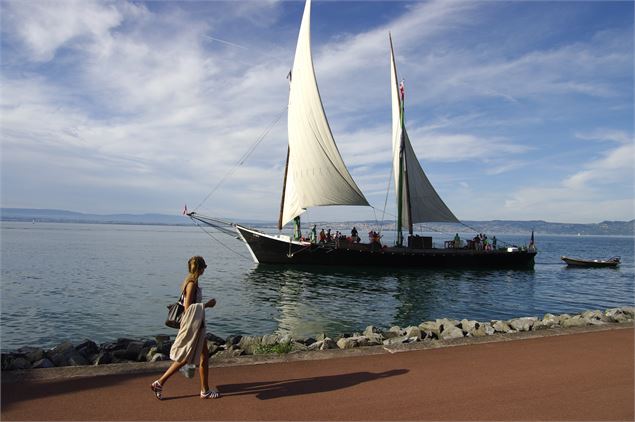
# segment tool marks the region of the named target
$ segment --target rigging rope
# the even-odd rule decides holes
[[[223,243],[215,237],[202,226],[198,222],[198,221],[190,216],[191,220],[205,233],[222,246],[226,249],[243,258],[248,260],[252,260],[250,258],[234,250]],[[207,223],[205,223],[211,226],[226,234],[230,234],[230,231],[227,229]],[[234,234],[232,232],[232,237]]]
[[[263,132],[256,140],[254,144],[242,155],[238,161],[219,181],[210,192],[194,209],[194,211],[198,210],[224,182],[227,178],[233,174],[235,170],[245,162],[271,130],[278,122],[285,113],[288,106],[284,106],[281,111]]]
[[[386,193],[383,211],[382,212],[382,216],[381,223],[379,226],[379,232],[381,235],[381,233],[383,229],[383,222],[385,221],[385,217],[387,205],[392,178],[393,171],[394,167],[394,160],[391,160],[391,167],[390,171],[388,175],[388,179]],[[374,209],[376,208],[374,207],[370,206]]]

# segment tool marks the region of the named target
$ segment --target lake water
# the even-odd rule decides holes
[[[242,242],[218,233],[211,235],[195,227],[1,222],[1,346],[4,351],[26,346],[51,347],[66,339],[76,343],[87,337],[99,343],[122,337],[145,338],[160,334],[176,335],[176,330],[165,327],[166,305],[177,299],[180,284],[187,272],[187,261],[190,256],[200,254],[206,258],[209,268],[200,281],[205,297],[217,297],[218,305],[207,312],[208,331],[223,337],[234,334],[253,335],[287,332],[300,337],[324,333],[331,335],[360,331],[370,324],[385,328],[395,325],[405,326],[443,317],[485,320],[576,312],[635,304],[634,237],[536,236],[539,251],[534,271],[486,270],[384,270],[305,268],[258,266],[248,259],[248,253]],[[570,269],[559,260],[561,255],[608,258],[617,254],[623,258],[618,269]],[[526,245],[527,237],[497,235],[500,241]],[[452,237],[433,234],[437,243]]]

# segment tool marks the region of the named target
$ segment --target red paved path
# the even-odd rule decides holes
[[[631,328],[568,335],[387,354],[272,364],[211,368],[211,379],[225,396],[219,400],[198,399],[198,382],[176,374],[165,387],[166,400],[158,402],[148,387],[156,375],[115,375],[41,382],[2,384],[2,420],[364,420],[634,420],[634,336]]]

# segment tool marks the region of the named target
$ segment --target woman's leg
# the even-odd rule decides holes
[[[209,354],[207,345],[207,341],[205,341],[203,347],[200,358],[200,375],[201,391],[206,393],[209,389],[208,379],[209,367]]]
[[[162,376],[162,377],[158,379],[159,383],[160,383],[162,387],[168,379],[182,367],[186,364],[186,361],[176,361],[171,364],[171,365]]]

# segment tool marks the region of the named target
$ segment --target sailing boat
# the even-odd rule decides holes
[[[476,248],[432,248],[432,238],[413,235],[413,224],[423,222],[459,222],[437,193],[425,174],[414,152],[405,127],[403,86],[399,87],[391,37],[390,39],[392,109],[393,127],[393,165],[398,207],[397,227],[398,237],[395,247],[381,246],[378,240],[367,244],[336,240],[331,242],[317,243],[299,240],[283,234],[274,235],[233,223],[240,238],[245,242],[255,263],[280,264],[329,265],[399,267],[484,267],[533,268],[535,252],[515,249],[486,251]],[[288,146],[278,226],[278,230],[291,221],[297,222],[300,216],[309,207],[337,205],[369,206],[368,202],[354,181],[344,163],[336,145],[323,107],[316,79],[311,55],[310,28],[311,0],[307,0],[300,27],[293,66],[289,76],[290,84],[288,111]],[[209,219],[190,212],[189,217],[209,224]],[[403,241],[402,227],[407,227],[409,233],[407,246]]]

